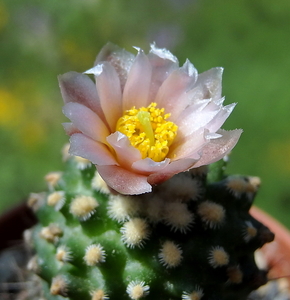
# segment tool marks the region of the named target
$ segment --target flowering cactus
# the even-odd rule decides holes
[[[148,56],[140,48],[136,57],[112,44],[107,44],[98,56],[94,67],[86,72],[95,76],[96,85],[86,75],[70,72],[59,77],[60,85],[65,104],[63,112],[72,121],[63,125],[71,138],[70,153],[88,159],[97,166],[100,175],[112,189],[122,194],[140,194],[152,191],[152,185],[158,184],[178,173],[212,163],[222,158],[236,145],[242,130],[226,131],[219,129],[232,111],[235,104],[222,106],[221,85],[222,68],[215,68],[199,75],[193,65],[187,60],[183,66],[179,68],[177,58],[165,49],[160,49],[152,45]]]
[[[109,43],[102,50],[98,56],[94,67],[85,73],[95,75],[96,86],[87,75],[71,72],[60,76],[59,81],[65,104],[63,112],[72,122],[64,124],[65,131],[71,136],[69,154],[65,151],[66,168],[63,173],[52,173],[45,177],[49,185],[49,192],[42,194],[32,194],[28,204],[35,210],[40,222],[26,237],[36,250],[36,255],[29,264],[29,268],[43,279],[42,297],[46,299],[97,300],[113,299],[192,300],[245,300],[250,292],[266,282],[266,272],[257,268],[254,258],[254,251],[266,243],[272,241],[274,236],[266,227],[248,214],[260,183],[258,177],[224,176],[225,157],[237,142],[242,130],[225,131],[220,128],[232,111],[234,104],[223,107],[221,93],[221,67],[199,74],[188,60],[182,67],[178,67],[178,61],[169,51],[152,46],[148,55],[138,48],[137,57]]]

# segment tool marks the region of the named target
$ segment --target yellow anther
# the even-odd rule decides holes
[[[141,153],[143,159],[148,157],[157,162],[164,160],[169,152],[169,148],[177,134],[178,126],[172,122],[167,120],[170,116],[170,114],[165,114],[164,108],[156,108],[157,104],[152,102],[148,107],[142,107],[138,109],[134,107],[129,110],[125,111],[124,115],[117,122],[116,130],[124,134],[129,138],[131,145],[138,149]]]

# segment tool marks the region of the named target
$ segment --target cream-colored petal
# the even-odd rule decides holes
[[[87,107],[83,105],[78,103],[74,103],[70,102],[63,107],[63,111],[64,115],[70,119],[75,127],[89,137],[96,141],[106,142],[106,138],[110,133],[107,127],[104,123],[98,116],[97,114]]]
[[[159,88],[168,76],[172,71],[178,69],[178,61],[176,57],[172,53],[166,49],[158,48],[155,44],[151,44],[151,49],[148,55],[149,61],[152,67],[152,76],[149,95],[150,103],[155,101],[155,98]]]
[[[204,128],[200,128],[200,129],[194,132],[190,135],[179,139],[179,141],[173,144],[170,148],[170,152],[168,156],[170,158],[173,160],[177,159],[185,158],[189,156],[193,158],[198,159],[199,157],[198,153],[200,149],[208,143],[208,140],[206,139],[205,132]]]
[[[120,165],[126,168],[130,169],[133,163],[141,159],[141,154],[139,150],[132,146],[127,136],[118,131],[107,137],[107,141],[115,151],[117,159]]]
[[[82,132],[71,123],[69,122],[65,123],[62,123],[64,129],[67,135],[71,136],[72,134],[76,133],[80,133]]]
[[[94,65],[96,65],[102,62],[107,61],[114,67],[117,73],[120,80],[121,87],[122,91],[124,87],[127,80],[128,74],[135,58],[135,55],[121,48],[116,45],[109,42],[103,47],[97,57]]]
[[[116,128],[116,124],[118,120],[122,115],[123,111],[122,110],[122,95],[120,81],[116,71],[113,66],[111,66],[108,62],[104,62],[101,66],[101,71],[96,78],[96,84],[98,93],[100,100],[101,106],[108,124],[110,128],[111,132],[114,132]]]
[[[236,103],[231,103],[233,104],[230,104],[221,108],[221,109],[218,113],[206,126],[206,127],[210,132],[214,132],[218,130],[223,124],[232,112],[236,105]]]
[[[199,94],[199,98],[202,99],[211,98],[215,100],[216,99],[220,99],[222,95],[221,96],[222,88],[222,80],[223,68],[219,67],[216,67],[202,73],[198,75],[198,78],[195,85],[197,87],[196,90],[197,94]]]
[[[148,182],[153,185],[161,183],[169,179],[176,174],[182,172],[186,171],[191,168],[195,165],[196,161],[195,159],[187,158],[186,159],[182,159],[174,161],[167,165],[164,169],[159,172],[154,173],[148,176]]]
[[[59,83],[64,103],[75,102],[82,104],[88,107],[96,113],[103,121],[105,120],[103,112],[101,107],[99,98],[94,82],[86,75],[75,72],[69,72],[62,75],[58,76]]]
[[[130,109],[134,106],[137,108],[143,107],[147,107],[149,104],[149,91],[151,82],[152,68],[147,57],[141,49],[139,52],[132,66],[128,75],[127,81],[124,88],[123,97],[123,111]]]
[[[160,87],[156,96],[155,103],[156,101],[159,108],[165,108],[165,113],[170,113],[173,121],[183,110],[183,109],[189,105],[188,98],[182,97],[194,83],[197,77],[197,71],[188,60],[184,65],[184,66],[170,73],[170,74]]]
[[[111,152],[109,148],[104,144],[93,140],[81,133],[76,133],[71,136],[70,141],[70,146],[69,153],[73,155],[78,156],[85,158],[89,160],[94,164],[99,165],[117,165],[117,162],[114,156]]]
[[[129,195],[140,194],[144,193],[151,192],[152,188],[150,184],[147,181],[147,176],[141,175],[135,173],[118,166],[110,166],[103,165],[97,167],[98,171],[100,175],[109,186],[116,191],[122,194]]]
[[[190,105],[192,106],[187,107],[182,114],[175,123],[178,125],[178,130],[183,138],[190,135],[201,128],[205,128],[208,123],[213,120],[214,117],[219,113],[220,109],[221,108],[217,107],[214,109],[206,109],[206,108],[200,111],[196,111],[195,105]],[[175,140],[178,141],[178,138]]]
[[[169,164],[170,160],[171,159],[167,158],[164,160],[160,162],[156,162],[152,160],[153,159],[147,157],[147,158],[140,160],[137,161],[132,164],[132,170],[133,170],[139,173],[148,175],[152,173],[161,171],[163,169]]]
[[[195,167],[197,167],[210,164],[219,160],[229,153],[234,147],[238,141],[243,130],[239,129],[238,129],[230,131],[226,131],[221,129],[222,130],[216,131],[223,136],[221,138],[213,139],[202,149],[201,158],[196,164]]]

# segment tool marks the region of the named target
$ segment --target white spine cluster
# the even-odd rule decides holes
[[[49,226],[45,227],[42,228],[39,234],[41,238],[42,238],[51,243],[53,243],[57,242],[59,238],[63,233],[63,232],[59,226],[57,224],[51,223]]]
[[[86,265],[90,266],[94,266],[100,263],[101,263],[105,262],[106,256],[106,254],[103,248],[100,244],[93,244],[89,246],[88,246],[85,251],[84,262],[85,260]]]
[[[29,197],[27,201],[27,205],[34,211],[36,212],[39,208],[45,204],[45,194],[43,193],[30,193]]]
[[[103,291],[105,290],[99,289],[94,291],[93,291],[89,294],[91,294],[91,300],[109,300],[109,299],[108,295]]]
[[[240,198],[242,194],[246,192],[247,187],[247,183],[243,177],[237,176],[229,176],[227,179],[227,183],[226,185],[228,189],[236,198]]]
[[[245,242],[248,242],[256,236],[258,231],[253,225],[251,221],[246,221],[245,224],[242,234],[243,236],[243,240],[244,238]]]
[[[201,193],[201,187],[199,183],[199,181],[195,180],[191,177],[190,173],[186,172],[184,172],[176,175],[162,184],[160,188],[161,192],[164,195],[162,196],[168,200],[166,201],[171,201],[175,202],[177,200],[186,202],[190,200],[197,200]]]
[[[62,245],[58,247],[56,251],[56,255],[55,255],[57,260],[64,263],[71,261],[73,259],[72,252],[67,246],[63,245]]]
[[[158,255],[160,261],[162,265],[163,265],[167,268],[173,268],[179,266],[182,260],[182,251],[179,245],[177,245],[173,242],[168,240],[163,243],[163,244]]]
[[[94,189],[101,192],[101,193],[109,195],[110,193],[110,191],[107,184],[106,183],[97,171],[96,171],[91,183],[93,189]]]
[[[54,190],[54,189],[59,183],[62,177],[63,173],[61,172],[52,172],[48,173],[45,177],[45,179],[46,183],[47,181],[48,187],[50,190]]]
[[[85,221],[88,219],[95,213],[96,209],[99,205],[99,204],[96,199],[90,196],[78,196],[71,202],[70,207],[70,212],[81,221]]]
[[[57,295],[65,297],[67,297],[68,289],[68,283],[65,277],[61,275],[58,275],[52,279],[52,282],[50,288],[50,293],[55,296]]]
[[[208,260],[210,265],[214,268],[221,267],[227,265],[229,262],[229,256],[227,252],[225,251],[223,247],[219,246],[215,246],[214,248],[213,246],[209,253]]]
[[[227,186],[228,190],[230,190],[233,195],[238,198],[241,197],[242,193],[246,194],[248,199],[250,200],[254,197],[253,196],[257,191],[261,183],[261,181],[259,177],[248,177],[244,178],[239,176],[229,176],[227,180]]]
[[[58,211],[62,208],[65,203],[65,192],[63,191],[54,191],[56,192],[52,192],[49,196],[48,194],[47,200],[47,204],[54,207],[56,211]]]
[[[89,167],[90,165],[91,167],[91,162],[87,159],[83,158],[79,156],[73,156],[74,161],[75,160],[77,168],[81,170],[83,170]]]
[[[204,294],[203,291],[203,289],[198,286],[197,286],[190,292],[183,292],[182,295],[182,300],[201,300]]]
[[[149,293],[150,286],[146,285],[144,281],[131,281],[128,285],[126,291],[130,298],[134,300],[138,300],[142,298],[147,296]]]
[[[223,223],[225,218],[225,210],[223,206],[208,200],[203,202],[198,206],[197,211],[197,212],[200,216],[203,222],[209,227],[213,229],[220,227]]]
[[[142,248],[144,244],[146,239],[148,239],[150,232],[148,224],[144,219],[140,218],[134,218],[124,223],[124,224],[121,229],[122,236],[122,240],[127,247],[132,248],[137,247]]]
[[[252,199],[254,195],[258,190],[261,184],[261,179],[258,177],[254,176],[250,176],[248,177],[247,178],[248,183],[247,181],[246,193],[249,200],[253,200]]]
[[[194,222],[194,215],[188,209],[186,203],[173,202],[172,203],[168,203],[165,207],[164,214],[164,220],[165,224],[171,227],[171,228],[174,232],[178,231],[182,233],[186,233],[192,226]]]
[[[41,269],[38,263],[38,257],[39,256],[35,255],[31,257],[27,264],[27,268],[28,270],[33,272],[37,274],[41,271]]]
[[[135,216],[140,210],[140,199],[131,197],[129,196],[115,195],[111,195],[110,198],[108,205],[108,214],[110,218],[119,222],[123,222],[131,217]]]

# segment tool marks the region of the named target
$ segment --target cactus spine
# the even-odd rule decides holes
[[[115,300],[120,299],[181,300],[245,300],[250,292],[266,282],[266,272],[257,268],[254,258],[254,250],[273,240],[274,236],[266,227],[251,216],[249,212],[260,183],[257,177],[232,176],[224,177],[223,172],[223,161],[216,163],[209,168],[203,167],[179,174],[164,183],[154,187],[151,193],[135,196],[126,196],[111,193],[97,172],[95,166],[84,160],[72,156],[67,159],[64,173],[51,173],[46,178],[49,184],[49,192],[42,194],[32,194],[28,204],[33,207],[40,222],[34,229],[29,240],[37,253],[28,266],[43,279],[43,298],[59,300],[65,298],[73,300]]]

